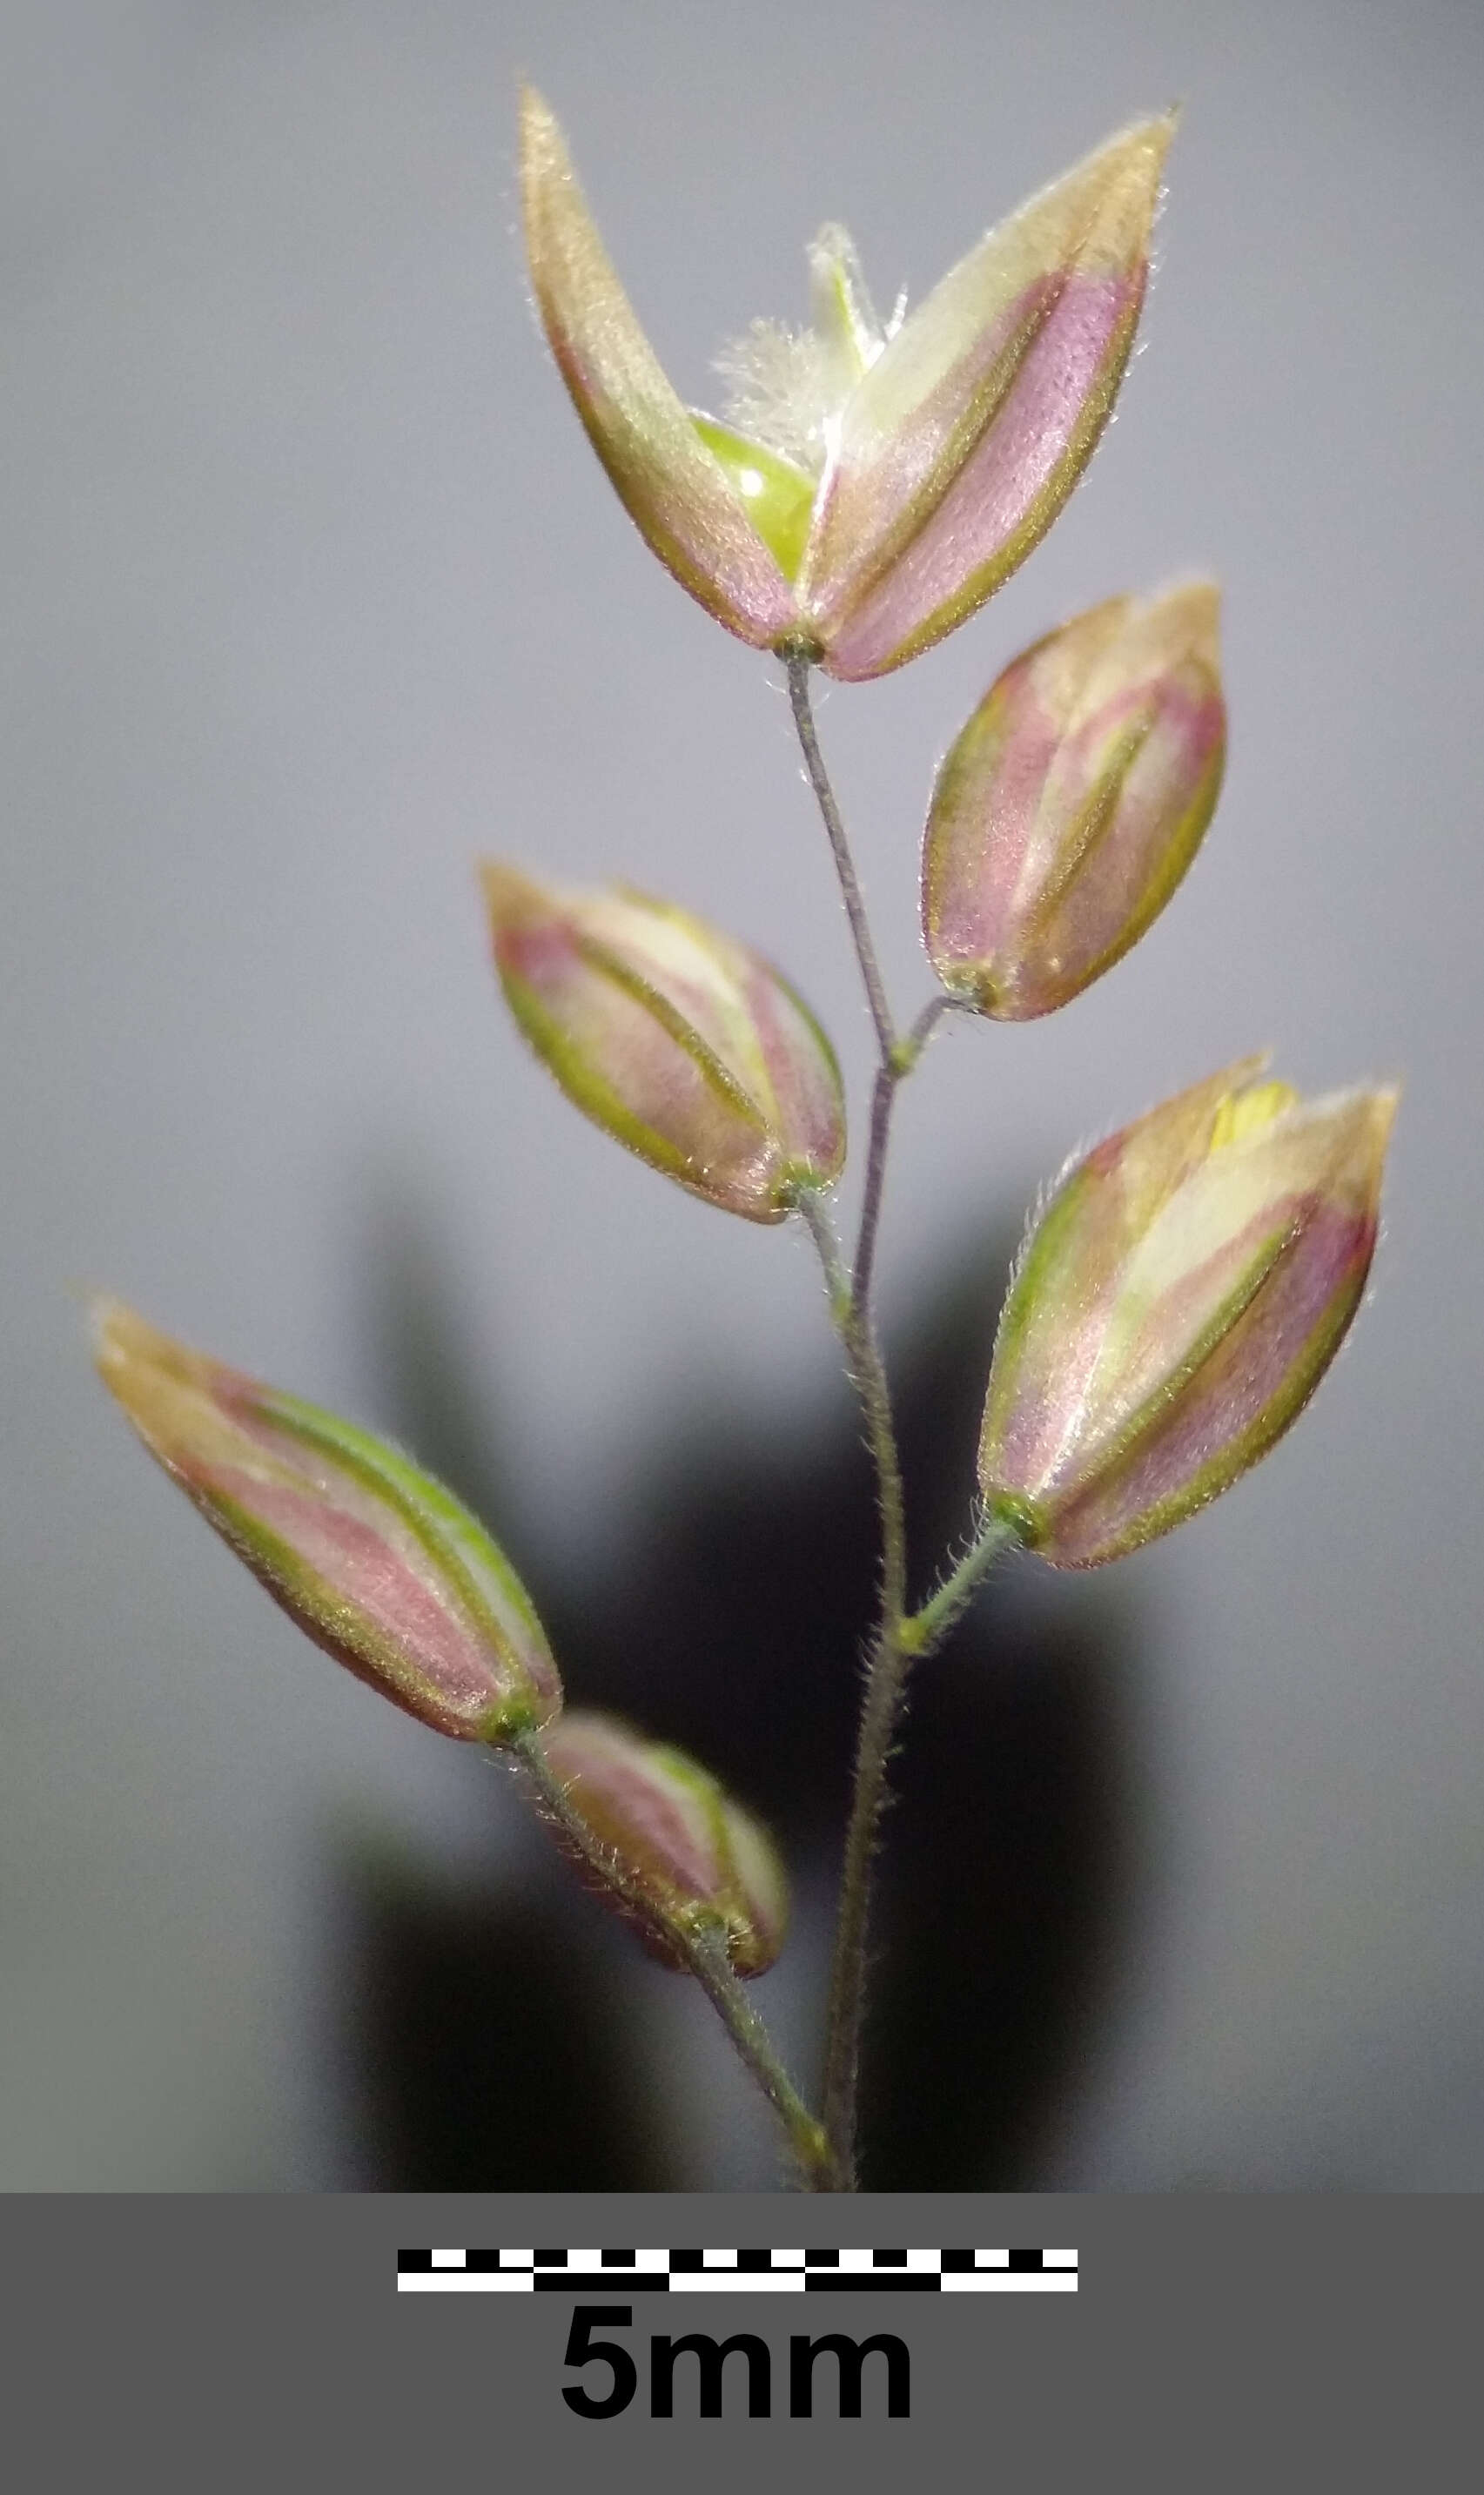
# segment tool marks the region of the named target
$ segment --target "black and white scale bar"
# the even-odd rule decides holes
[[[653,2292],[797,2293],[1075,2293],[1079,2261],[1075,2249],[824,2249],[726,2248],[607,2249],[569,2248],[410,2249],[398,2253],[398,2290],[412,2292],[623,2294]]]

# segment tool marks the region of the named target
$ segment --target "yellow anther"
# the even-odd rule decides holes
[[[1297,1104],[1300,1095],[1290,1085],[1277,1080],[1255,1085],[1221,1101],[1212,1127],[1208,1151],[1214,1154],[1261,1130]]]

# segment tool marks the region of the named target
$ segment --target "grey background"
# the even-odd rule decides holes
[[[4,918],[4,1692],[0,1773],[0,2183],[11,2188],[331,2188],[362,2179],[343,2038],[344,1954],[327,1857],[346,1829],[412,1853],[452,1884],[497,1848],[513,1883],[545,1873],[490,1778],[312,1657],[127,1443],[88,1373],[73,1285],[109,1284],[187,1340],[377,1422],[379,1273],[394,1253],[436,1279],[514,1463],[510,1548],[539,1514],[579,1576],[633,1524],[636,1446],[696,1419],[792,1443],[838,1388],[816,1280],[797,1241],[718,1218],[630,1164],[550,1096],[492,999],[470,859],[492,847],[578,878],[624,872],[767,945],[808,988],[860,1091],[870,1041],[774,673],[709,625],[644,554],[584,446],[531,327],[512,226],[512,82],[536,75],[567,122],[591,199],[656,344],[688,395],[705,394],[709,354],[757,311],[802,312],[801,243],[826,213],[850,219],[882,295],[923,289],[982,227],[1132,112],[1185,99],[1143,354],[1086,485],[1040,553],[973,626],[884,686],[831,694],[821,715],[900,1001],[925,992],[914,929],[915,839],[932,760],[1005,657],[1064,612],[1198,565],[1224,581],[1233,755],[1222,809],[1188,887],[1134,957],[1063,1016],[1020,1032],[955,1032],[905,1102],[884,1261],[890,1311],[1095,1131],[1257,1043],[1306,1087],[1400,1072],[1407,1087],[1373,1306],[1301,1431],[1212,1515],[1121,1571],[1139,1623],[1144,1876],[1112,1997],[1041,2182],[1098,2192],[1180,2185],[1474,2189],[1484,2182],[1481,1759],[1479,942],[1479,185],[1484,20],[1468,5],[963,6],[232,5],[13,0],[3,40],[7,876]],[[764,2183],[766,2140],[734,2116],[704,2017],[658,1971],[614,1960],[644,2054],[688,2091],[683,2179]],[[809,1912],[777,2009],[802,2050],[819,1939]],[[1025,1567],[1025,1602],[1059,1614],[1099,1591]]]

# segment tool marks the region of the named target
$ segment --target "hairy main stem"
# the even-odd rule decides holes
[[[816,2190],[836,2189],[841,2178],[824,2130],[792,2084],[762,2021],[729,1961],[725,1929],[719,1919],[670,1919],[644,1892],[584,1820],[547,1759],[539,1733],[531,1730],[513,1743],[515,1759],[532,1785],[541,1814],[636,1920],[686,1964],[717,2010],[744,2065],[780,2118],[807,2187]]]
[[[949,998],[935,997],[906,1037],[899,1037],[892,1018],[845,827],[819,748],[809,691],[809,662],[794,656],[787,661],[790,702],[807,771],[828,836],[880,1051],[860,1218],[853,1262],[848,1278],[827,1211],[819,1197],[802,1190],[798,1201],[822,1259],[833,1313],[862,1405],[877,1479],[882,1552],[880,1615],[867,1668],[843,1870],[827,2018],[822,2114],[830,2146],[846,2188],[855,2189],[855,2141],[873,1863],[896,1724],[914,1649],[909,1640],[907,1538],[904,1489],[888,1386],[873,1316],[872,1286],[892,1112],[899,1084],[914,1065]]]
[[[887,1377],[868,1308],[863,1309],[843,1260],[828,1208],[819,1192],[801,1186],[794,1205],[813,1235],[829,1291],[831,1314],[845,1349],[849,1371],[859,1396],[876,1477],[882,1547],[881,1620],[900,1618],[905,1611],[907,1585],[905,1496]]]
[[[994,1557],[1018,1537],[1012,1523],[992,1518],[965,1560],[919,1612],[883,1616],[869,1663],[857,1748],[851,1813],[848,1831],[830,1999],[827,2053],[822,2107],[826,2131],[838,2167],[853,2180],[860,2050],[873,1864],[897,1723],[912,1663],[933,1651],[965,1607]]]
[[[802,656],[789,656],[787,661],[788,681],[794,723],[809,777],[830,843],[882,1063],[888,1063],[895,1043],[895,1032],[858,882],[844,825],[825,767],[818,738],[809,688],[810,661]]]
[[[866,1174],[852,1275],[852,1291],[857,1304],[869,1307],[884,1183],[891,1118],[900,1083],[912,1071],[941,1017],[964,1001],[942,992],[929,1001],[907,1034],[895,1040],[879,1066],[873,1091]]]

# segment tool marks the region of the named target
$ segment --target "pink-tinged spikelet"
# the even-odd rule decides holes
[[[799,582],[799,598],[829,672],[851,680],[878,676],[929,647],[976,609],[1038,543],[1078,481],[1110,414],[1128,361],[1147,283],[1151,231],[1173,118],[1161,115],[1124,130],[998,227],[946,275],[875,360],[841,413],[838,449],[823,477]]]
[[[950,992],[999,1020],[1028,1020],[1062,1006],[1127,953],[1171,897],[1195,853],[1215,808],[1224,760],[1225,722],[1218,645],[1219,592],[1204,582],[1180,586],[1142,602],[1121,598],[1090,610],[1032,647],[1004,671],[950,748],[935,785],[923,845],[922,919],[924,941],[938,977]]]
[[[797,995],[758,954],[678,909],[625,890],[570,892],[491,861],[482,868],[497,968],[511,1010],[533,1048],[578,1108],[629,1150],[708,1202],[761,1223],[783,1220],[796,1186],[827,1184],[838,1175],[845,1154],[844,1105],[838,1066],[829,1043]]]
[[[393,1448],[321,1409],[260,1383],[167,1338],[118,1302],[104,1298],[93,1309],[99,1371],[149,1451],[301,1629],[348,1669],[433,1729],[453,1737],[501,1744],[546,1722],[561,1706],[561,1685],[542,1629],[512,1569],[483,1528],[453,1496]]]
[[[1332,1360],[1359,1304],[1376,1242],[1383,1160],[1398,1095],[1392,1090],[1345,1092],[1306,1103],[1284,1084],[1260,1081],[1261,1060],[1252,1060],[1176,1096],[1098,1147],[1065,1176],[1034,1229],[1005,1305],[992,1366],[979,1452],[979,1482],[990,1509],[1015,1522],[1024,1539],[1054,1565],[1095,1566],[1169,1530],[1237,1480],[1293,1422]]]
[[[1153,117],[1119,134],[986,235],[906,320],[879,323],[844,229],[827,225],[810,249],[814,325],[795,333],[760,322],[723,365],[735,384],[729,418],[688,411],[663,372],[603,250],[550,108],[529,89],[521,103],[521,184],[527,251],[535,298],[556,363],[589,437],[629,513],[662,562],[718,621],[753,646],[806,653],[841,679],[872,679],[926,649],[976,609],[1038,542],[1078,480],[1111,411],[1131,346],[1147,282],[1151,231],[1173,116]]]
[[[755,1819],[726,1795],[711,1775],[684,1754],[603,1715],[573,1710],[542,1739],[547,1762],[581,1820],[664,1924],[691,1931],[720,1925],[734,1972],[750,1978],[772,1964],[783,1944],[788,1919],[785,1876],[769,1838]],[[647,1924],[641,1933],[651,1950],[668,1962],[678,1961]],[[594,1893],[609,1904],[623,1906],[611,1887],[594,1882]]]
[[[525,90],[520,114],[520,173],[527,253],[536,301],[554,357],[586,431],[629,513],[659,557],[722,624],[754,645],[769,646],[789,630],[795,614],[790,587],[653,354],[602,243],[577,183],[561,129],[541,96]]]

